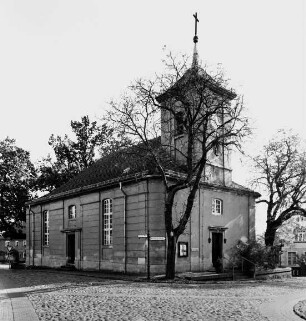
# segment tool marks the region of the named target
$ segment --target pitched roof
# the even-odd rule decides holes
[[[88,168],[84,170],[64,184],[48,194],[30,202],[30,204],[42,202],[72,193],[85,191],[120,181],[123,181],[138,176],[152,174],[158,174],[156,163],[150,153],[141,144],[131,147],[122,149],[105,156],[98,160]],[[183,172],[183,167],[181,166],[168,156],[164,149],[161,148],[161,139],[159,137],[150,141],[150,144],[152,148],[158,156],[163,166],[168,169],[179,172]]]
[[[38,204],[68,196],[75,194],[84,193],[99,188],[106,187],[112,184],[118,184],[119,181],[125,181],[133,179],[139,179],[148,175],[153,175],[160,176],[155,162],[151,154],[139,144],[139,145],[119,150],[103,157],[95,162],[92,166],[84,170],[66,183],[61,186],[50,193],[32,201],[28,204]],[[175,179],[184,177],[185,167],[175,162],[161,146],[161,141],[159,137],[151,141],[151,147],[156,151],[160,161],[165,169],[166,175]],[[232,182],[231,186],[223,186],[207,183],[204,184],[213,188],[222,188],[234,190],[246,193],[250,193],[258,197],[259,194],[241,185]]]
[[[202,68],[197,66],[195,66],[186,70],[182,77],[163,93],[156,97],[157,101],[161,103],[162,102],[170,98],[174,95],[177,90],[180,90],[185,87],[188,91],[188,83],[193,86],[195,82],[199,82],[204,84],[213,92],[221,96],[224,96],[231,100],[238,96],[234,92],[223,87],[212,77]]]

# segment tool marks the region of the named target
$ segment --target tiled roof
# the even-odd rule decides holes
[[[248,192],[253,192],[254,194],[254,191],[244,186],[239,184],[232,181],[231,186],[233,188],[241,190]]]
[[[109,183],[120,180],[125,180],[136,175],[141,173],[150,174],[156,174],[158,173],[155,162],[150,154],[146,150],[141,148],[141,144],[133,147],[123,149],[105,156],[98,160],[92,165],[64,184],[50,193],[38,199],[31,201],[35,203],[49,199],[57,198],[56,196],[67,194],[70,191],[81,191],[91,186],[92,188],[103,185],[102,183]],[[151,145],[158,154],[163,166],[170,170],[182,172],[183,168],[169,158],[164,150],[160,148],[161,146],[160,137],[151,141]]]
[[[159,175],[155,162],[150,154],[146,150],[141,148],[141,145],[123,149],[105,156],[98,160],[91,166],[83,171],[63,185],[46,195],[32,201],[30,204],[41,203],[54,199],[56,199],[77,193],[82,193],[116,183],[145,176],[154,174]],[[151,141],[151,143],[156,153],[158,150],[158,155],[165,170],[167,176],[175,178],[182,178],[184,175],[184,168],[169,157],[167,153],[161,147],[160,137]],[[232,182],[231,186],[223,186],[226,189],[238,190],[245,193],[259,194],[241,185]],[[205,185],[217,188],[222,186],[216,186],[212,184],[205,183]]]

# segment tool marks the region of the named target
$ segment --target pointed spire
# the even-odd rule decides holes
[[[192,67],[198,67],[198,59],[197,44],[198,40],[197,31],[197,24],[199,21],[197,17],[197,11],[193,16],[195,19],[195,36],[193,37],[194,47],[193,56]]]
[[[198,61],[198,55],[197,46],[195,42],[193,54],[192,67],[197,67],[199,66]]]

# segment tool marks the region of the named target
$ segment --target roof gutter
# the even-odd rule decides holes
[[[44,196],[40,198],[27,202],[26,205],[36,205],[50,202],[59,199],[66,198],[98,190],[102,188],[107,188],[111,186],[118,186],[117,184],[121,182],[127,183],[132,182],[136,180],[143,180],[149,178],[158,178],[162,176],[159,174],[149,174],[149,170],[137,173],[128,175],[123,178],[121,177],[86,186],[81,187],[63,192],[57,194]],[[209,188],[216,188],[224,190],[229,190],[242,193],[243,194],[252,195],[256,198],[262,196],[257,192],[251,190],[235,188],[235,187],[216,185],[210,184],[206,182],[200,182],[201,185],[204,185]],[[169,178],[178,179],[186,178],[186,174],[170,170],[166,170],[165,173]]]

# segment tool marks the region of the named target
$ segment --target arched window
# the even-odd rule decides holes
[[[68,208],[68,219],[75,219],[76,217],[76,206],[74,205],[70,205]]]
[[[107,199],[103,200],[103,245],[111,245],[112,243],[112,199]]]
[[[217,215],[221,215],[223,211],[223,201],[220,199],[213,199],[212,202],[212,214]]]

